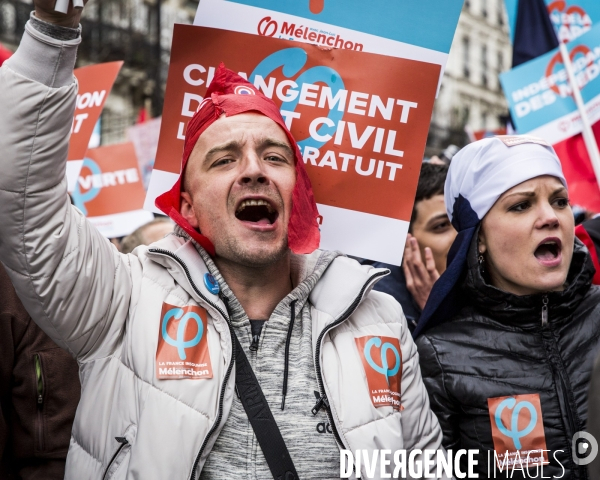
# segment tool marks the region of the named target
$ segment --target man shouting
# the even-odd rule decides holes
[[[77,92],[73,69],[80,37],[78,9],[64,15],[53,12],[53,0],[38,0],[17,53],[0,69],[0,165],[0,257],[33,319],[79,362],[83,393],[73,428],[66,477],[70,479],[121,479],[340,478],[340,449],[360,450],[439,449],[442,435],[421,378],[417,353],[400,306],[389,296],[370,290],[388,270],[362,266],[337,252],[320,251],[316,207],[297,144],[286,127],[275,104],[240,77],[222,67],[216,73],[205,99],[188,126],[180,180],[156,204],[178,224],[175,234],[126,256],[117,252],[68,201],[64,167]]]

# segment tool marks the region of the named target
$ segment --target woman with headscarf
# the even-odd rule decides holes
[[[574,222],[561,165],[552,148],[542,140],[530,137],[512,136],[486,139],[469,145],[454,157],[446,182],[445,199],[448,214],[459,233],[449,253],[447,269],[434,286],[415,333],[423,376],[429,392],[432,407],[441,424],[446,449],[479,449],[478,464],[474,468],[481,478],[589,478],[584,461],[574,459],[586,449],[573,452],[579,432],[585,430],[587,417],[586,396],[594,358],[600,346],[600,288],[591,286],[594,270],[588,250],[574,236]]]

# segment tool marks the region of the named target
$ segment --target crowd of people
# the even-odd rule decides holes
[[[423,163],[401,267],[319,249],[317,209],[299,148],[274,103],[241,77],[221,66],[215,74],[204,101],[188,125],[180,179],[156,201],[164,215],[114,243],[102,237],[69,201],[64,174],[76,87],[72,72],[81,35],[78,8],[55,14],[52,0],[38,0],[18,51],[0,69],[1,149],[0,214],[0,479],[243,478],[340,478],[340,449],[370,453],[379,449],[416,451],[478,449],[477,465],[466,465],[467,455],[460,459],[464,471],[475,469],[480,478],[528,478],[543,463],[543,478],[600,479],[600,461],[579,460],[574,440],[581,431],[600,439],[600,360],[600,306],[600,218],[591,218],[577,227],[560,162],[550,144],[530,136],[508,136],[483,139]],[[541,461],[502,470],[492,451],[501,456],[505,450],[538,452]],[[370,353],[380,347],[379,366]],[[507,426],[502,409],[513,413]],[[241,85],[253,95],[236,94]],[[387,393],[375,398],[373,388]]]

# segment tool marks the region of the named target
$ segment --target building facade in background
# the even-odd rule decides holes
[[[508,113],[508,109],[499,80],[499,73],[510,69],[512,60],[512,49],[509,37],[507,16],[503,0],[465,0],[451,49],[449,58],[439,94],[435,104],[426,153],[430,155],[437,153],[449,144],[454,144],[462,147],[469,141],[464,127],[474,130],[493,130],[505,126]]]
[[[167,76],[173,28],[174,23],[192,23],[199,1],[179,0],[96,0],[89,3],[82,23],[83,37],[79,55],[82,63],[96,63],[124,59],[124,66],[108,99],[102,116],[101,129],[101,143],[105,145],[125,141],[127,128],[136,123],[141,115],[158,116],[162,111],[164,90]]]
[[[198,4],[198,0],[95,0],[88,3],[82,22],[82,42],[78,54],[77,67],[109,61],[124,60],[124,66],[108,99],[101,120],[101,144],[110,144],[125,141],[126,128],[136,123],[142,109],[146,108],[151,116],[158,116],[162,110],[164,88],[166,80],[173,27],[174,23],[192,23]],[[33,6],[32,0],[0,0],[0,42],[11,50],[15,51]]]
[[[124,141],[127,128],[135,123],[144,107],[154,117],[162,111],[164,86],[166,81],[173,27],[175,23],[192,24],[199,0],[94,0],[89,3],[82,21],[83,42],[79,50],[78,66],[123,59],[125,63],[103,112],[101,126],[101,143],[108,144]],[[465,126],[474,130],[495,129],[503,125],[508,111],[498,78],[499,73],[510,68],[512,58],[504,0],[465,0],[438,98],[435,104],[426,155],[437,154],[451,143],[461,147],[468,142]],[[16,49],[32,7],[31,0],[0,0],[0,41],[11,50]]]

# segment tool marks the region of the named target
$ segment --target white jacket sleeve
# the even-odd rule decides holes
[[[0,259],[5,266],[24,305],[32,317],[49,336],[81,361],[109,355],[121,339],[131,296],[130,256],[122,255],[85,220],[84,216],[69,202],[65,173],[69,134],[72,125],[77,91],[77,86],[73,71],[79,39],[68,41],[56,40],[35,30],[29,22],[18,50],[0,69]]]

